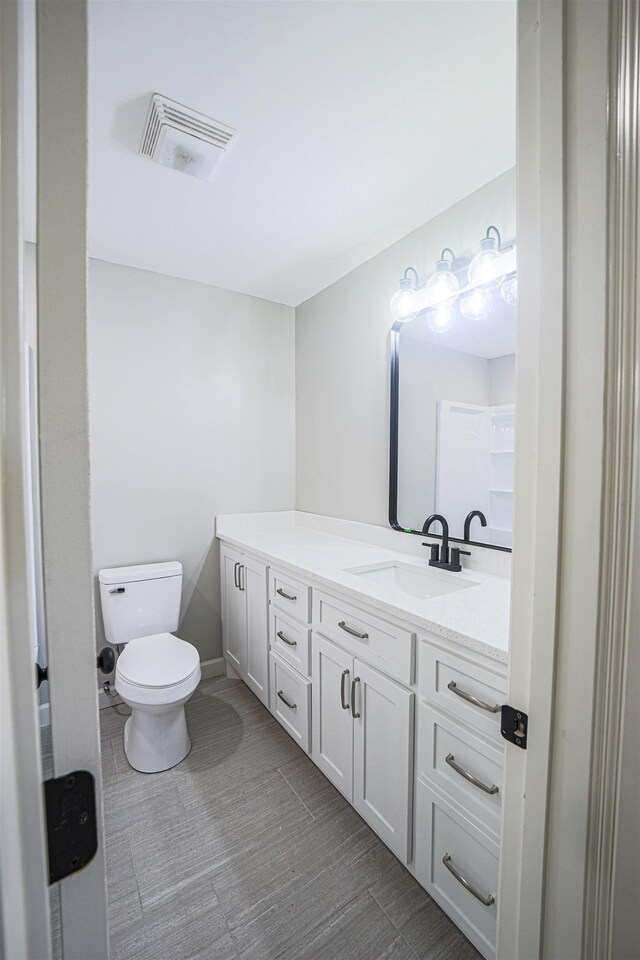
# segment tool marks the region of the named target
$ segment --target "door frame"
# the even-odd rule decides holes
[[[640,214],[639,109],[640,57],[637,38],[640,27],[640,3],[636,0],[618,0],[610,9],[610,57],[609,80],[610,99],[608,188],[609,192],[607,337],[606,348],[604,481],[602,527],[603,575],[600,586],[593,725],[593,745],[589,805],[589,826],[586,870],[587,878],[584,924],[584,957],[590,960],[612,957],[616,891],[616,853],[620,836],[619,807],[626,735],[635,741],[638,731],[625,729],[626,696],[631,692],[633,679],[626,677],[630,643],[638,631],[638,544],[640,540],[638,497],[640,430],[640,280],[637,267],[640,258],[639,223]],[[634,901],[633,891],[626,892],[627,903]]]
[[[498,903],[497,956],[503,960],[540,957],[543,907],[547,813],[559,593],[565,327],[565,270],[563,56],[563,0],[518,0],[517,139],[518,305],[515,481],[516,485],[508,687],[508,702],[529,715],[529,738],[526,752],[508,743],[505,754],[501,851]],[[550,342],[556,350],[545,349]]]
[[[32,602],[33,584],[28,560],[27,457],[23,315],[22,279],[23,257],[21,172],[22,10],[18,0],[3,0],[0,6],[0,380],[2,403],[0,435],[0,537],[0,728],[2,735],[0,766],[0,958],[49,960],[51,953],[49,902],[41,757],[34,661],[34,641],[36,634]]]
[[[56,777],[78,769],[90,771],[95,780],[98,850],[88,865],[60,882],[63,960],[101,960],[108,957],[101,764],[96,663],[94,593],[90,519],[89,419],[87,330],[88,57],[88,0],[36,0],[37,42],[38,190],[37,207],[38,376],[43,577],[54,773]]]

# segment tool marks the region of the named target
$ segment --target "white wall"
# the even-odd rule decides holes
[[[516,358],[514,353],[489,360],[490,394],[490,406],[497,406],[515,403],[516,391]]]
[[[294,504],[294,309],[201,284],[91,259],[89,271],[89,367],[93,573],[102,567],[177,559],[184,565],[183,600],[179,635],[195,644],[204,660],[221,656],[219,569],[214,540],[215,514],[292,508]],[[26,244],[25,275],[27,337],[35,341],[35,246]],[[99,645],[104,642],[99,602],[96,607]]]
[[[221,655],[219,568],[214,539],[215,514],[287,509],[294,506],[294,309],[205,285],[99,261],[91,261],[89,297],[89,360],[92,508],[94,571],[109,566],[176,559],[184,565],[183,602],[179,636],[195,644],[204,660]]]
[[[506,239],[515,237],[515,174],[511,169],[341,279],[336,283],[296,308],[296,505],[301,510],[386,526],[388,507],[389,406],[389,302],[407,265],[413,265],[422,276],[433,270],[433,265],[443,246],[451,246],[458,254],[475,250],[489,223],[496,223]]]

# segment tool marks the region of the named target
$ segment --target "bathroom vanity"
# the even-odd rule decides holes
[[[511,555],[474,548],[460,574],[432,569],[421,538],[402,536],[391,530],[293,512],[218,517],[216,533],[220,541],[224,657],[227,674],[240,677],[487,959],[495,956],[495,946],[504,740],[500,736],[500,708],[506,693]]]

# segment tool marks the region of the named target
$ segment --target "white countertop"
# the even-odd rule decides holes
[[[510,578],[474,568],[484,563],[479,555],[487,555],[487,550],[475,550],[470,564],[460,573],[437,571],[429,567],[427,550],[420,546],[419,538],[412,538],[407,550],[390,549],[392,531],[367,525],[316,517],[293,511],[279,513],[231,515],[216,517],[216,535],[229,544],[248,551],[269,563],[310,581],[315,585],[358,602],[364,602],[382,612],[409,622],[418,630],[427,630],[505,664],[508,658]],[[474,586],[426,599],[419,599],[396,589],[376,584],[347,571],[347,568],[395,561],[429,573],[439,579],[472,581]],[[417,546],[425,556],[417,555]]]

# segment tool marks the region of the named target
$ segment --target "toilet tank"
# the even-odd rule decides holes
[[[99,571],[100,592],[103,621],[107,641],[114,645],[126,643],[135,638],[165,632],[171,633],[178,629],[182,584],[182,564],[171,562],[103,569]]]

